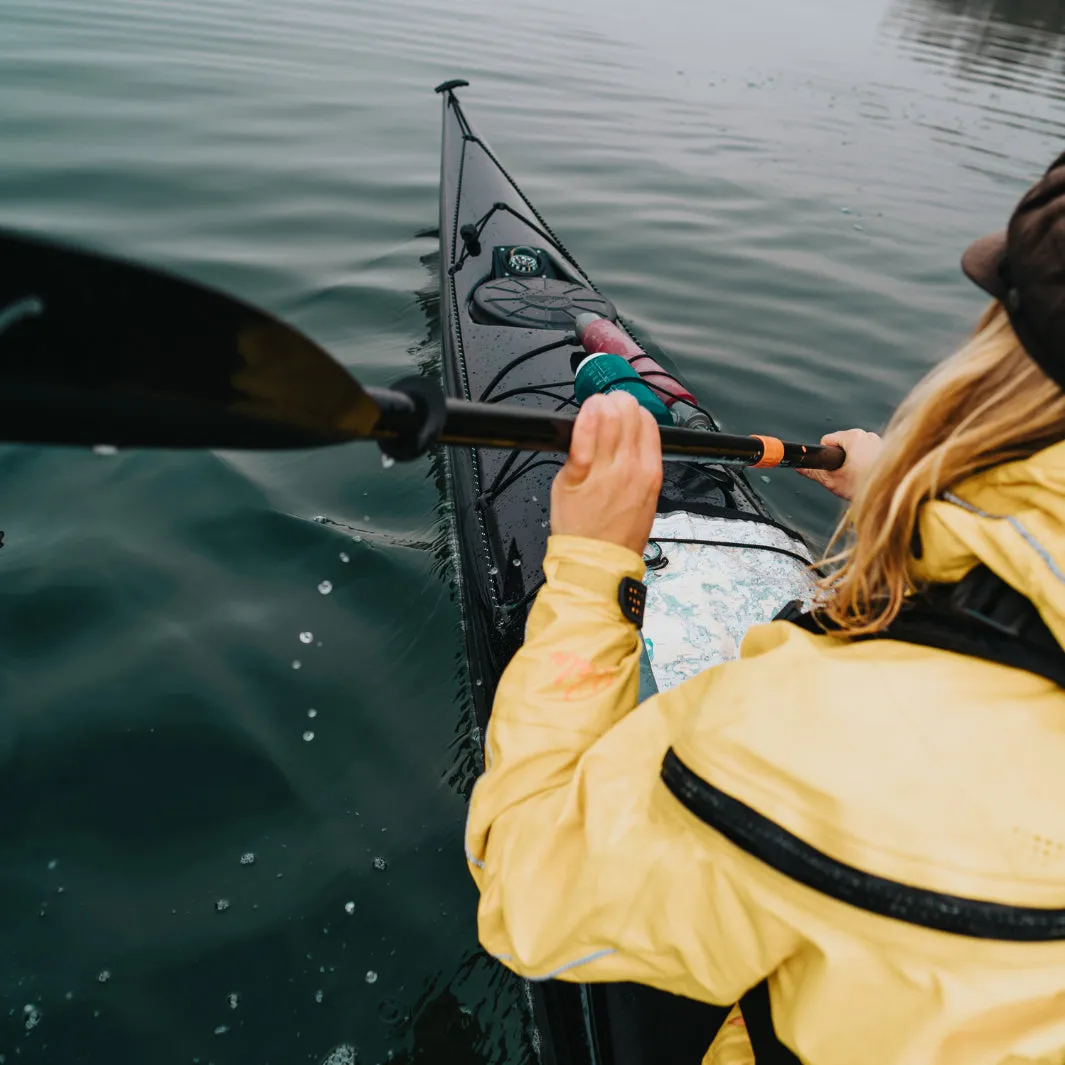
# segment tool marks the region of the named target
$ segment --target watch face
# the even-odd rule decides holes
[[[507,257],[507,270],[513,274],[524,275],[536,275],[542,269],[538,254],[532,249],[521,247],[517,247],[510,250]]]

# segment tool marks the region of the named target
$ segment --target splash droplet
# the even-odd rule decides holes
[[[317,709],[311,708],[307,710],[307,717],[312,719],[316,717],[318,713]]]
[[[93,447],[93,453],[99,456],[110,457],[115,455],[118,453],[118,449],[114,445],[104,444],[98,444]]]
[[[315,737],[315,733],[311,730],[303,731],[302,737],[305,742],[309,742],[313,741]]]
[[[301,668],[302,664],[301,660],[295,658],[292,662],[292,670],[298,670]]]
[[[368,984],[372,984],[376,983],[378,978],[378,974],[373,970],[368,970],[365,975],[365,979]]]
[[[347,901],[344,907],[345,911],[348,915],[352,915],[355,910],[355,905],[354,901]]]
[[[385,858],[380,856],[373,858],[373,868],[379,871],[387,870],[387,862]]]
[[[222,898],[216,899],[215,906],[216,912],[224,912],[230,908],[230,903],[228,899]]]
[[[348,563],[350,560],[350,556],[344,552],[339,552],[339,558],[342,563]]]
[[[227,996],[226,1002],[231,1010],[235,1010],[239,1007],[240,998],[239,993],[235,992],[231,992]]]
[[[321,1062],[320,1065],[357,1065],[358,1057],[358,1052],[354,1046],[346,1044],[342,1044],[331,1050]]]
[[[299,641],[304,644],[310,644],[313,640],[313,633],[309,631],[304,631],[299,634]]]
[[[395,459],[388,455],[382,452],[381,457],[381,464],[383,469],[391,469],[395,464]]]
[[[325,595],[330,594],[333,588],[332,583],[328,580],[324,580],[319,583],[317,587],[320,594]]]
[[[97,978],[98,982],[105,983],[109,981],[111,977],[111,972],[107,969],[103,969],[98,973]]]
[[[255,865],[255,855],[254,851],[248,851],[248,852],[240,856],[240,865]]]

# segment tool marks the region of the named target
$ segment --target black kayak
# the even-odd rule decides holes
[[[597,289],[469,122],[454,92],[467,82],[453,80],[436,88],[444,100],[440,193],[440,282],[444,389],[449,397],[551,410],[574,409],[574,357],[585,354],[574,332],[574,316],[585,311],[618,321],[614,307]],[[751,623],[773,616],[769,601],[782,605],[805,587],[807,550],[799,535],[775,521],[741,469],[668,460],[648,567],[669,576],[672,608],[691,590],[694,614],[709,579],[717,580],[727,558],[735,577],[721,602],[758,602],[732,619],[714,618],[709,636],[686,617],[683,639],[674,624],[655,643],[655,674],[660,688],[735,652],[731,647]],[[448,448],[449,490],[453,505],[456,565],[474,710],[482,733],[488,724],[494,692],[503,669],[522,641],[527,611],[543,579],[541,565],[547,544],[549,487],[565,456],[518,451]],[[727,1011],[636,985],[582,985],[551,981],[528,984],[543,1065],[638,1065],[700,1062]],[[676,370],[660,352],[641,345],[676,377]],[[779,565],[779,582],[765,590],[762,579]],[[648,632],[654,587],[649,572]],[[758,596],[745,594],[752,579],[758,581]],[[715,659],[715,641],[724,647]]]

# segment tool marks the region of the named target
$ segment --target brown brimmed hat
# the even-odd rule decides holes
[[[1006,229],[979,239],[967,248],[962,257],[962,269],[969,278],[1004,305],[1017,336],[1028,354],[1048,376],[1065,390],[1065,154],[1061,154],[1050,167],[1042,179],[1025,194],[1010,219]]]

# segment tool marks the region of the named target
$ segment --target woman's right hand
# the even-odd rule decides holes
[[[852,499],[871,468],[878,459],[883,448],[883,441],[877,434],[860,429],[851,429],[827,434],[821,438],[821,445],[835,445],[843,448],[846,454],[844,463],[839,469],[832,471],[799,468],[797,472],[821,484],[836,495],[848,501]]]

